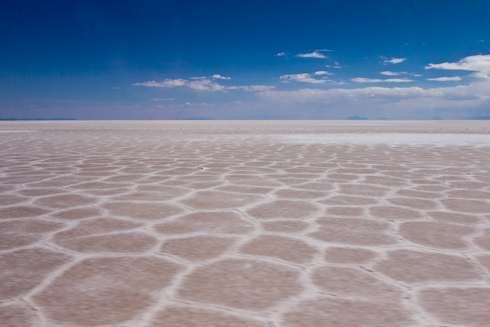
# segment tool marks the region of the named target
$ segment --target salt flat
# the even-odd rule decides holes
[[[490,308],[490,122],[480,121],[239,121],[96,121],[0,122],[0,326],[51,326],[314,327],[489,326]]]

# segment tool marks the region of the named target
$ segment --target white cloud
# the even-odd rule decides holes
[[[286,56],[286,53],[285,52],[281,52],[276,55],[277,56]]]
[[[187,82],[186,86],[192,89],[207,91],[224,91],[225,87],[208,79],[201,79],[203,80],[198,80]]]
[[[396,64],[404,62],[407,59],[405,58],[394,58],[388,59],[384,57],[380,57],[384,59],[384,63],[387,64],[387,63]]]
[[[472,75],[476,77],[486,78],[490,78],[490,55],[477,55],[475,56],[469,56],[464,58],[458,62],[451,63],[447,62],[439,64],[430,64],[424,68],[427,69],[431,69],[454,70],[462,70],[478,72]]]
[[[293,74],[280,76],[280,79],[286,81],[290,81],[303,82],[317,84],[325,83],[327,81],[325,80],[318,80],[314,78],[312,78],[310,74],[306,73],[301,73],[303,74]]]
[[[406,74],[406,72],[394,72],[388,71],[384,71],[379,74],[390,76],[397,76],[402,74]]]
[[[374,83],[387,82],[396,83],[411,82],[414,80],[406,79],[407,78],[399,79],[401,78],[393,79],[374,79],[358,77],[359,78],[355,78],[351,79],[351,81],[359,83]]]
[[[173,98],[152,98],[151,101],[172,101],[176,99]]]
[[[142,83],[134,83],[133,85],[137,86],[158,87],[173,87],[184,86],[189,81],[182,79],[167,79],[161,82],[150,81]]]
[[[326,71],[317,71],[313,74],[316,75],[333,75],[333,73]]]
[[[208,79],[195,79],[191,81],[182,79],[167,79],[161,82],[152,81],[141,83],[134,83],[133,85],[137,86],[158,87],[168,87],[168,88],[185,86],[195,90],[212,91],[224,91],[225,87]]]
[[[342,119],[355,114],[371,118],[386,117],[397,119],[430,119],[435,116],[441,116],[446,119],[465,119],[473,115],[485,115],[490,104],[490,80],[486,79],[469,85],[461,85],[453,87],[441,87],[426,89],[418,87],[372,87],[348,89],[344,88],[326,89],[316,89],[308,88],[292,91],[279,91],[273,90],[257,93],[258,98],[264,101],[264,107],[280,107],[282,111],[293,113],[303,108],[308,108],[310,113],[331,118]]]
[[[276,86],[257,85],[249,85],[247,86],[235,86],[227,87],[227,89],[231,90],[235,90],[254,91],[264,91],[272,89],[276,88],[274,87]]]
[[[309,58],[315,58],[326,59],[327,57],[316,50],[317,51],[315,51],[311,53],[300,54],[296,55],[296,57]]]
[[[143,83],[134,83],[133,85],[137,86],[158,87],[169,87],[167,88],[185,86],[191,89],[203,91],[216,91],[227,92],[227,90],[233,90],[256,91],[264,91],[269,90],[274,88],[274,86],[257,85],[239,86],[229,86],[229,87],[221,85],[209,79],[195,78],[191,80],[179,79],[171,80],[173,79],[167,79],[161,82],[150,81]],[[173,98],[163,99],[155,98],[151,100],[153,101],[173,100]],[[218,75],[213,75],[217,79],[227,79],[222,76]]]
[[[433,81],[461,81],[461,77],[457,76],[453,77],[445,77],[433,78],[429,78],[426,80]]]
[[[225,77],[219,74],[213,74],[213,75],[209,77],[212,79],[221,79],[228,80],[232,78],[228,77]]]
[[[231,79],[230,77],[226,77],[222,76],[219,74],[213,74],[213,75],[206,77],[207,76],[195,77],[194,77],[189,78],[195,80],[204,79],[222,79],[227,80]]]
[[[114,89],[120,89],[121,87],[116,86],[114,87],[112,88]]]

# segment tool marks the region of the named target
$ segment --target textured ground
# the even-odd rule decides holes
[[[0,327],[56,326],[303,327],[395,327],[490,326],[490,122],[183,122],[0,122]]]

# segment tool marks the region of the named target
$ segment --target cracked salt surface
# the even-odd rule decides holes
[[[362,145],[377,144],[404,145],[436,145],[443,146],[447,145],[470,146],[490,146],[490,135],[480,134],[453,134],[413,133],[409,134],[405,133],[372,133],[364,134],[316,134],[290,135],[282,135],[278,136],[285,142],[304,144],[364,144]]]
[[[490,122],[304,122],[272,121],[248,122],[74,122],[4,122],[0,131],[0,225],[0,326],[21,327],[111,326],[120,327],[381,327],[487,326],[490,319],[490,172]],[[19,133],[11,131],[43,131],[39,133]]]

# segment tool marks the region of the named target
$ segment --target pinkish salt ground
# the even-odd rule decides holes
[[[0,127],[0,326],[13,327],[121,326],[142,327],[375,327],[484,327],[490,324],[490,122],[406,122],[210,121],[200,122],[1,122]]]

